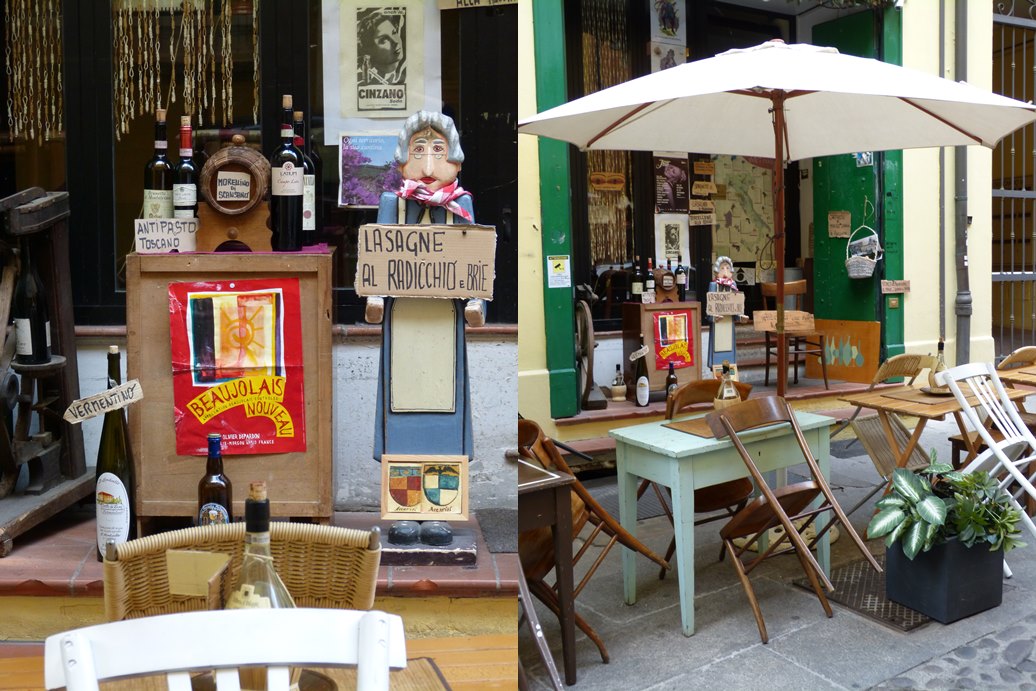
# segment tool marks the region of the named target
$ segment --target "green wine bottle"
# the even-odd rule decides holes
[[[135,537],[134,482],[134,465],[129,442],[125,408],[105,412],[96,465],[95,496],[97,544],[97,560],[103,561],[107,544],[111,542],[119,544]],[[111,345],[108,351],[108,389],[118,386],[121,380],[120,353],[118,345]]]

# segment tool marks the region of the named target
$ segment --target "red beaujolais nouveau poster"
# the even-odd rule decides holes
[[[223,454],[264,454],[306,451],[299,281],[295,278],[170,283],[169,290],[170,325],[174,396],[174,417],[178,455],[207,455],[207,434],[216,432],[223,434]]]
[[[656,370],[667,370],[669,361],[673,363],[676,369],[692,366],[695,362],[695,355],[692,349],[689,334],[689,319],[691,315],[685,311],[653,312],[655,364]]]

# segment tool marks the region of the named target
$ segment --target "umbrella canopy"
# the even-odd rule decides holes
[[[581,149],[658,150],[762,157],[774,159],[774,250],[777,274],[777,338],[782,366],[787,363],[787,344],[783,324],[783,268],[784,240],[783,165],[789,161],[840,153],[979,144],[992,148],[1005,135],[1036,120],[1036,106],[908,68],[839,53],[836,49],[774,40],[748,49],[738,49],[648,75],[585,96],[519,122],[519,132],[568,141]],[[778,367],[777,394],[784,395],[787,383],[786,366]]]

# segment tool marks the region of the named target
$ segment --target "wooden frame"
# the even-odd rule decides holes
[[[427,455],[383,454],[381,464],[382,468],[381,485],[381,503],[382,519],[464,521],[468,519],[469,505],[469,486],[468,457],[461,455]],[[459,484],[457,496],[448,505],[435,510],[425,491],[425,477],[427,466],[450,466],[458,475]],[[391,496],[390,476],[392,469],[417,469],[420,482],[420,502],[412,507],[405,507]]]
[[[634,363],[629,362],[629,355],[641,346],[640,333],[644,333],[644,344],[650,347],[648,363],[649,386],[651,390],[663,390],[668,369],[656,369],[654,351],[654,336],[653,315],[662,312],[685,312],[693,362],[691,366],[675,369],[679,385],[700,380],[705,357],[701,348],[701,303],[694,301],[645,304],[639,303],[624,303],[622,317],[624,377],[629,384],[635,375]]]
[[[177,456],[173,416],[173,383],[167,286],[173,282],[298,277],[300,289],[307,445],[305,452],[224,456],[226,474],[237,487],[233,513],[242,516],[249,481],[264,479],[271,488],[271,509],[273,516],[310,518],[328,524],[333,511],[332,415],[333,389],[331,334],[331,252],[323,253],[218,253],[127,255],[127,375],[140,381],[145,400],[129,408],[128,414],[137,485],[136,510],[141,535],[147,534],[147,520],[154,517],[192,517],[197,510],[197,481],[204,475],[205,456]]]

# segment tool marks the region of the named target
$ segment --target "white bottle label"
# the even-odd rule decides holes
[[[144,205],[142,218],[171,218],[173,213],[173,194],[172,190],[156,190],[144,189]]]
[[[631,291],[633,295],[641,295],[643,291],[643,283],[639,282],[633,282],[632,284]]]
[[[212,502],[203,505],[199,510],[198,525],[223,524],[229,524],[231,521],[227,508],[218,503]]]
[[[646,376],[642,376],[637,379],[636,388],[636,397],[638,405],[645,406],[648,404],[650,391],[648,378]]]
[[[118,476],[112,473],[104,472],[97,478],[95,493],[97,544],[100,551],[104,555],[107,542],[112,541],[118,544],[128,540],[130,529],[130,503],[128,491]]]
[[[296,166],[291,162],[287,161],[281,166],[272,168],[272,178],[271,193],[276,196],[302,196],[304,193],[304,172],[303,168]]]
[[[31,333],[30,320],[22,318],[14,319],[16,331],[16,355],[32,355],[32,338]],[[45,325],[46,341],[47,348],[51,346],[50,334],[50,324],[48,320]]]
[[[174,184],[172,192],[174,206],[182,206],[193,207],[197,201],[197,187],[194,183],[186,184]]]
[[[675,286],[675,282],[673,274],[664,274],[662,277],[662,286],[663,290],[670,290]]]
[[[304,175],[303,202],[303,211],[302,230],[316,230],[316,219],[315,215],[316,203],[316,180],[315,175]]]
[[[669,386],[667,390],[667,396],[670,395],[676,391],[679,387],[678,383],[674,383]]]

